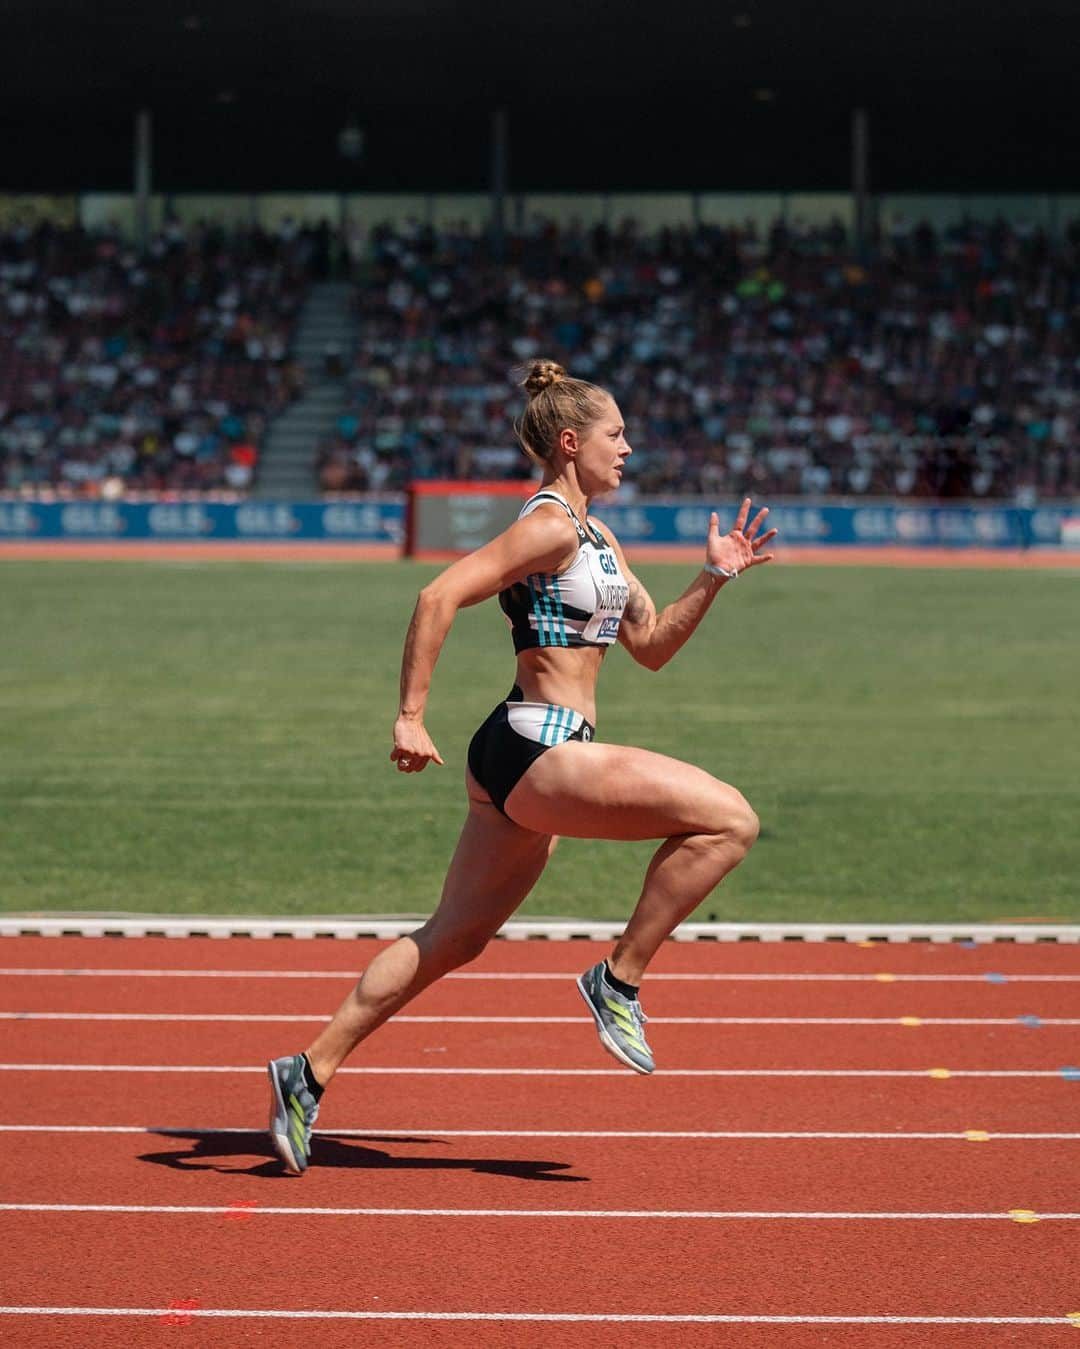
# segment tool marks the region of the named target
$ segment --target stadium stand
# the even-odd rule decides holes
[[[640,230],[633,222],[588,228],[538,219],[497,245],[478,227],[381,226],[339,248],[325,230],[285,224],[274,231],[167,224],[142,258],[115,232],[39,226],[0,233],[0,491],[95,497],[146,492],[245,493],[253,487],[270,422],[304,395],[306,372],[295,343],[306,300],[339,261],[351,274],[354,347],[346,362],[345,401],[334,434],[309,451],[313,478],[326,494],[400,489],[412,478],[505,478],[528,471],[508,431],[521,400],[507,373],[515,363],[547,353],[616,392],[635,451],[622,495],[677,494],[1010,499],[1026,504],[1080,493],[1080,220],[1051,237],[1039,228],[973,220],[943,230],[895,221],[858,256],[842,225]]]
[[[334,437],[320,445],[316,468],[324,492],[398,488],[411,477],[491,478],[525,474],[528,465],[511,446],[507,427],[521,400],[506,374],[513,362],[551,354],[575,373],[610,387],[621,402],[635,454],[622,493],[797,494],[946,498],[1012,498],[1026,502],[1080,492],[1080,221],[1056,239],[1000,221],[945,229],[897,223],[858,258],[841,226],[797,230],[778,222],[764,238],[754,229],[667,230],[646,238],[634,226],[561,229],[548,222],[507,238],[501,263],[484,236],[468,230],[376,229],[355,292],[357,335],[347,406]]]
[[[257,230],[228,233],[210,226],[186,230],[173,223],[158,236],[146,256],[140,256],[115,233],[48,226],[14,229],[0,236],[0,489],[100,496],[134,491],[244,491],[252,484],[267,423],[302,391],[303,371],[290,357],[290,343],[317,256],[310,232],[290,229],[273,235]]]

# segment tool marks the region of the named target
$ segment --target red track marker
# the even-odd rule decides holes
[[[168,1304],[168,1309],[161,1317],[162,1322],[168,1325],[185,1326],[190,1325],[193,1319],[192,1313],[199,1310],[201,1305],[197,1299],[176,1299]]]
[[[224,1215],[226,1221],[241,1222],[249,1222],[253,1212],[258,1206],[257,1201],[251,1200],[240,1200],[230,1205]]]

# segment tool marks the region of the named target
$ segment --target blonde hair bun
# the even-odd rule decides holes
[[[520,382],[531,398],[534,398],[545,390],[567,378],[567,372],[559,363],[549,360],[536,360],[528,367],[525,378]]]
[[[514,368],[511,377],[528,393],[529,399],[515,427],[521,445],[528,457],[538,464],[549,463],[558,446],[561,431],[569,429],[581,434],[604,414],[611,397],[604,390],[590,383],[569,376],[561,365],[551,360],[537,360]]]

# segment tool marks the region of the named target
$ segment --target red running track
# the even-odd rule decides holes
[[[979,944],[912,942],[677,942],[665,943],[649,971],[652,979],[688,972],[705,976],[735,972],[768,978],[780,973],[874,976],[880,970],[901,974],[978,976],[999,971],[1009,975],[1065,975],[1080,983],[1080,948],[1077,944],[992,942]],[[346,979],[388,943],[374,940],[296,939],[136,938],[32,937],[0,938],[0,959],[5,967],[48,967],[59,970],[164,968],[199,971],[230,968],[247,971],[339,971]],[[607,947],[587,941],[528,941],[498,940],[463,973],[470,977],[494,972],[557,971],[575,974],[605,953]]]
[[[402,1136],[335,1134],[331,1125],[314,1139],[312,1172],[300,1183],[283,1176],[263,1135],[161,1128],[137,1134],[7,1135],[5,1149],[19,1169],[4,1186],[4,1203],[145,1205],[260,1204],[312,1207],[537,1209],[627,1211],[755,1211],[764,1208],[795,1212],[971,1211],[1005,1213],[1015,1208],[1062,1213],[1079,1209],[1075,1167],[1080,1141],[963,1140],[643,1139],[520,1137],[444,1137],[435,1129]],[[263,1092],[251,1090],[250,1115],[261,1112]],[[223,1178],[209,1198],[206,1183],[212,1173]]]
[[[320,1121],[326,1128],[401,1129],[425,1136],[440,1129],[553,1130],[588,1129],[782,1131],[1039,1132],[1080,1131],[1077,1083],[1054,1078],[1011,1080],[957,1079],[725,1079],[640,1078],[616,1071],[594,1078],[531,1077],[454,1079],[415,1076],[341,1077],[324,1103]],[[260,1102],[254,1124],[261,1127],[262,1066],[246,1075],[64,1073],[18,1073],[18,1090],[5,1092],[3,1115],[7,1123],[61,1125],[76,1122],[120,1126],[251,1128],[254,1102]],[[281,1047],[268,1042],[267,1054]],[[604,1072],[607,1056],[596,1061]]]
[[[981,976],[965,982],[898,980],[894,982],[828,980],[795,983],[686,980],[650,977],[642,996],[652,1017],[766,1017],[775,1016],[900,1018],[904,1016],[1006,1018],[1035,1014],[1047,1018],[1080,1016],[1080,974],[1074,982],[1023,982],[1018,976],[1004,983],[988,983]],[[320,1023],[354,984],[353,972],[323,972],[330,977],[277,979],[270,977],[191,977],[179,992],[174,978],[138,977],[120,973],[32,978],[11,976],[8,965],[0,976],[0,1009],[30,1011],[56,1009],[58,995],[69,1012],[116,1012],[210,1014],[241,1008],[248,1016],[307,1016]],[[578,965],[572,970],[553,972],[553,978],[507,989],[502,982],[446,979],[417,997],[405,1015],[465,1016],[493,1014],[492,997],[543,998],[548,1014],[587,1016],[572,983],[584,960],[575,942]],[[512,1010],[529,1013],[533,1003]],[[215,957],[222,959],[221,947],[215,942]]]
[[[764,1068],[833,1072],[894,1070],[912,1073],[943,1066],[956,1073],[1002,1070],[1056,1072],[1076,1054],[1080,1026],[1043,1026],[1036,1032],[1020,1025],[980,1027],[967,1026],[665,1025],[650,1026],[649,1037],[662,1073],[753,1071]],[[268,1048],[284,1054],[305,1046],[313,1037],[318,1024],[290,1025],[83,1021],[74,1023],[24,1020],[4,1023],[5,1061],[148,1065],[162,1064],[249,1065],[265,1059]],[[392,1023],[349,1063],[363,1074],[411,1069],[422,1073],[514,1069],[621,1073],[615,1062],[596,1058],[597,1039],[591,1018],[570,1024]],[[561,987],[552,1014],[573,1015],[584,1008],[576,989],[568,996]],[[70,1047],[61,1057],[56,1050],[66,1039]]]
[[[368,1321],[341,1324],[317,1320],[285,1324],[253,1320],[200,1322],[182,1312],[158,1313],[128,1321],[82,1316],[75,1324],[65,1324],[63,1318],[5,1317],[5,1328],[20,1349],[87,1349],[87,1345],[130,1348],[175,1343],[189,1349],[263,1349],[288,1337],[292,1343],[309,1342],[318,1349],[398,1349],[413,1343],[437,1349],[607,1349],[629,1343],[645,1349],[895,1349],[926,1349],[934,1343],[951,1349],[1066,1349],[1076,1340],[1075,1330],[1059,1326],[955,1325],[917,1326],[783,1325],[542,1324],[463,1322],[384,1323]]]
[[[361,1073],[340,1078],[326,1099],[312,1172],[301,1181],[283,1177],[258,1132],[265,1109],[261,1060],[304,1043],[305,1024],[0,1020],[5,1070],[3,1204],[74,1205],[77,1211],[3,1211],[6,1307],[150,1309],[144,1316],[0,1316],[0,1334],[22,1345],[144,1345],[165,1334],[189,1345],[245,1345],[299,1332],[327,1345],[594,1346],[600,1344],[776,1346],[1040,1346],[1072,1343],[1068,1312],[1080,1309],[1075,1273],[1076,1219],[1012,1222],[1009,1209],[1046,1214],[1079,1210],[1080,1139],[595,1138],[569,1134],[624,1131],[1077,1132],[1079,1084],[1057,1071],[1078,1056],[1075,1026],[664,1025],[668,1016],[1075,1018],[1080,1017],[1080,951],[1074,947],[666,946],[648,992],[662,1068],[923,1069],[936,1059],[960,1067],[1054,1073],[1049,1077],[687,1077],[610,1072],[568,979],[598,955],[588,943],[498,943],[468,972],[553,974],[553,979],[447,981],[409,1008],[415,1015],[498,1015],[508,1004],[575,1021],[544,1026],[408,1022],[386,1028],[355,1064],[374,1067],[549,1068],[538,1076]],[[5,939],[0,1011],[317,1015],[332,1008],[375,943]],[[841,1324],[687,1322],[198,1319],[160,1313],[177,1301],[212,1309],[541,1315],[850,1318]],[[1002,1214],[978,1219],[698,1218],[658,1216],[683,1212]],[[282,976],[13,975],[11,969],[281,970]],[[48,1064],[224,1065],[254,1070],[237,1073],[37,1071]],[[384,1213],[269,1213],[276,1208],[492,1210],[484,1216]],[[86,1204],[203,1207],[208,1213],[78,1212]],[[977,1324],[856,1324],[858,1317],[975,1317]],[[545,1216],[538,1209],[597,1214],[630,1209],[646,1217]],[[101,1133],[49,1133],[29,1126],[101,1126]],[[504,1131],[504,1137],[457,1137],[439,1130]],[[586,1067],[596,1076],[559,1076],[563,1067]],[[792,973],[858,978],[785,980]],[[528,1130],[565,1131],[562,1137],[525,1137]]]
[[[162,561],[175,560],[228,561],[329,562],[390,561],[402,556],[398,545],[331,542],[215,541],[21,540],[0,543],[0,560]],[[961,548],[909,546],[827,546],[784,547],[777,553],[780,563],[807,565],[965,568],[992,569],[1068,569],[1080,566],[1080,551],[1065,549],[1029,550],[967,547]],[[634,548],[636,561],[698,563],[699,547],[644,545]],[[427,551],[415,554],[418,560],[448,562],[462,555],[456,552]]]

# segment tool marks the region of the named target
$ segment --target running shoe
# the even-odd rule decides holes
[[[605,962],[600,962],[577,979],[577,985],[596,1023],[600,1040],[606,1049],[621,1062],[640,1073],[649,1074],[654,1071],[655,1062],[642,1030],[647,1019],[638,1000],[627,998],[610,986],[605,977]]]
[[[307,1169],[311,1148],[311,1135],[320,1107],[306,1085],[303,1069],[303,1055],[287,1056],[269,1062],[268,1067],[271,1089],[269,1128],[271,1139],[287,1170],[295,1174],[301,1174]]]

